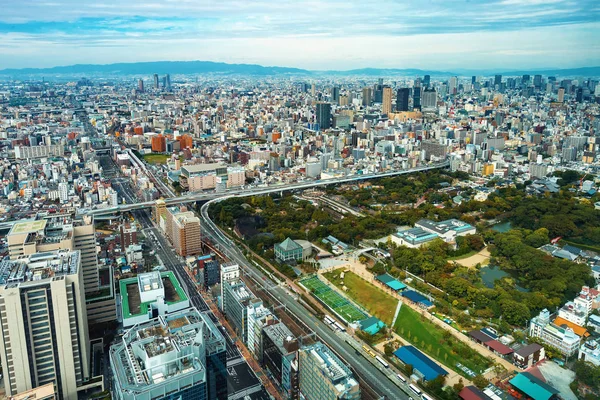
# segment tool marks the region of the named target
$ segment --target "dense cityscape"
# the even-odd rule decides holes
[[[167,73],[123,77],[49,78],[38,76],[0,81],[0,146],[1,168],[0,354],[3,392],[8,399],[512,399],[597,398],[600,394],[600,195],[597,191],[600,120],[600,85],[596,78],[535,75],[376,77],[171,75]]]

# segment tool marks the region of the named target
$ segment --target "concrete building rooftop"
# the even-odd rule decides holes
[[[156,297],[151,301],[142,302],[140,294],[153,290],[161,291],[160,295],[164,295],[167,304],[174,304],[188,300],[187,296],[180,285],[172,271],[165,271],[160,273],[141,274],[137,277],[119,280],[120,293],[122,298],[122,308],[123,318],[128,318],[133,316],[147,314],[150,304],[156,301]],[[153,275],[154,277],[149,276],[145,277],[142,275]],[[160,276],[160,280],[155,277]]]
[[[61,276],[78,273],[79,267],[80,251],[59,250],[57,251],[38,253],[27,256],[22,256],[14,260],[9,260],[7,256],[0,263],[0,284],[5,284],[9,287],[27,282],[60,277]]]

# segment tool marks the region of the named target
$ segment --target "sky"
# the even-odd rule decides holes
[[[600,0],[378,0],[217,0],[0,0],[0,68],[46,67],[76,64],[106,64],[120,62],[198,60],[296,67],[316,70],[365,68],[416,68],[442,70],[459,69],[487,69],[502,70],[519,69],[568,68],[600,65]]]

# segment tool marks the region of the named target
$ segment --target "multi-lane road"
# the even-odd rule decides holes
[[[370,387],[374,389],[378,394],[388,399],[409,399],[409,388],[396,377],[395,373],[376,364],[372,363],[361,354],[359,345],[353,338],[346,334],[339,334],[334,332],[302,306],[285,288],[272,284],[270,280],[247,260],[242,252],[219,229],[210,219],[208,213],[208,208],[211,202],[207,202],[201,208],[201,218],[203,226],[203,234],[211,240],[230,260],[239,264],[245,272],[257,282],[263,282],[267,285],[266,292],[270,293],[306,326],[314,332],[346,361]]]

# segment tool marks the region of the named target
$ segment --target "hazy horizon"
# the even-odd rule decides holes
[[[575,68],[600,65],[600,7],[596,1],[548,0],[497,0],[481,2],[432,0],[426,3],[413,0],[399,2],[391,0],[358,3],[338,0],[262,1],[248,3],[237,0],[224,0],[216,4],[205,0],[89,1],[61,0],[33,0],[26,2],[7,1],[0,17],[0,68],[41,68],[79,64],[109,64],[123,62],[208,60],[217,62],[254,64],[318,70],[345,70],[361,68],[412,68],[430,70],[506,70]]]

